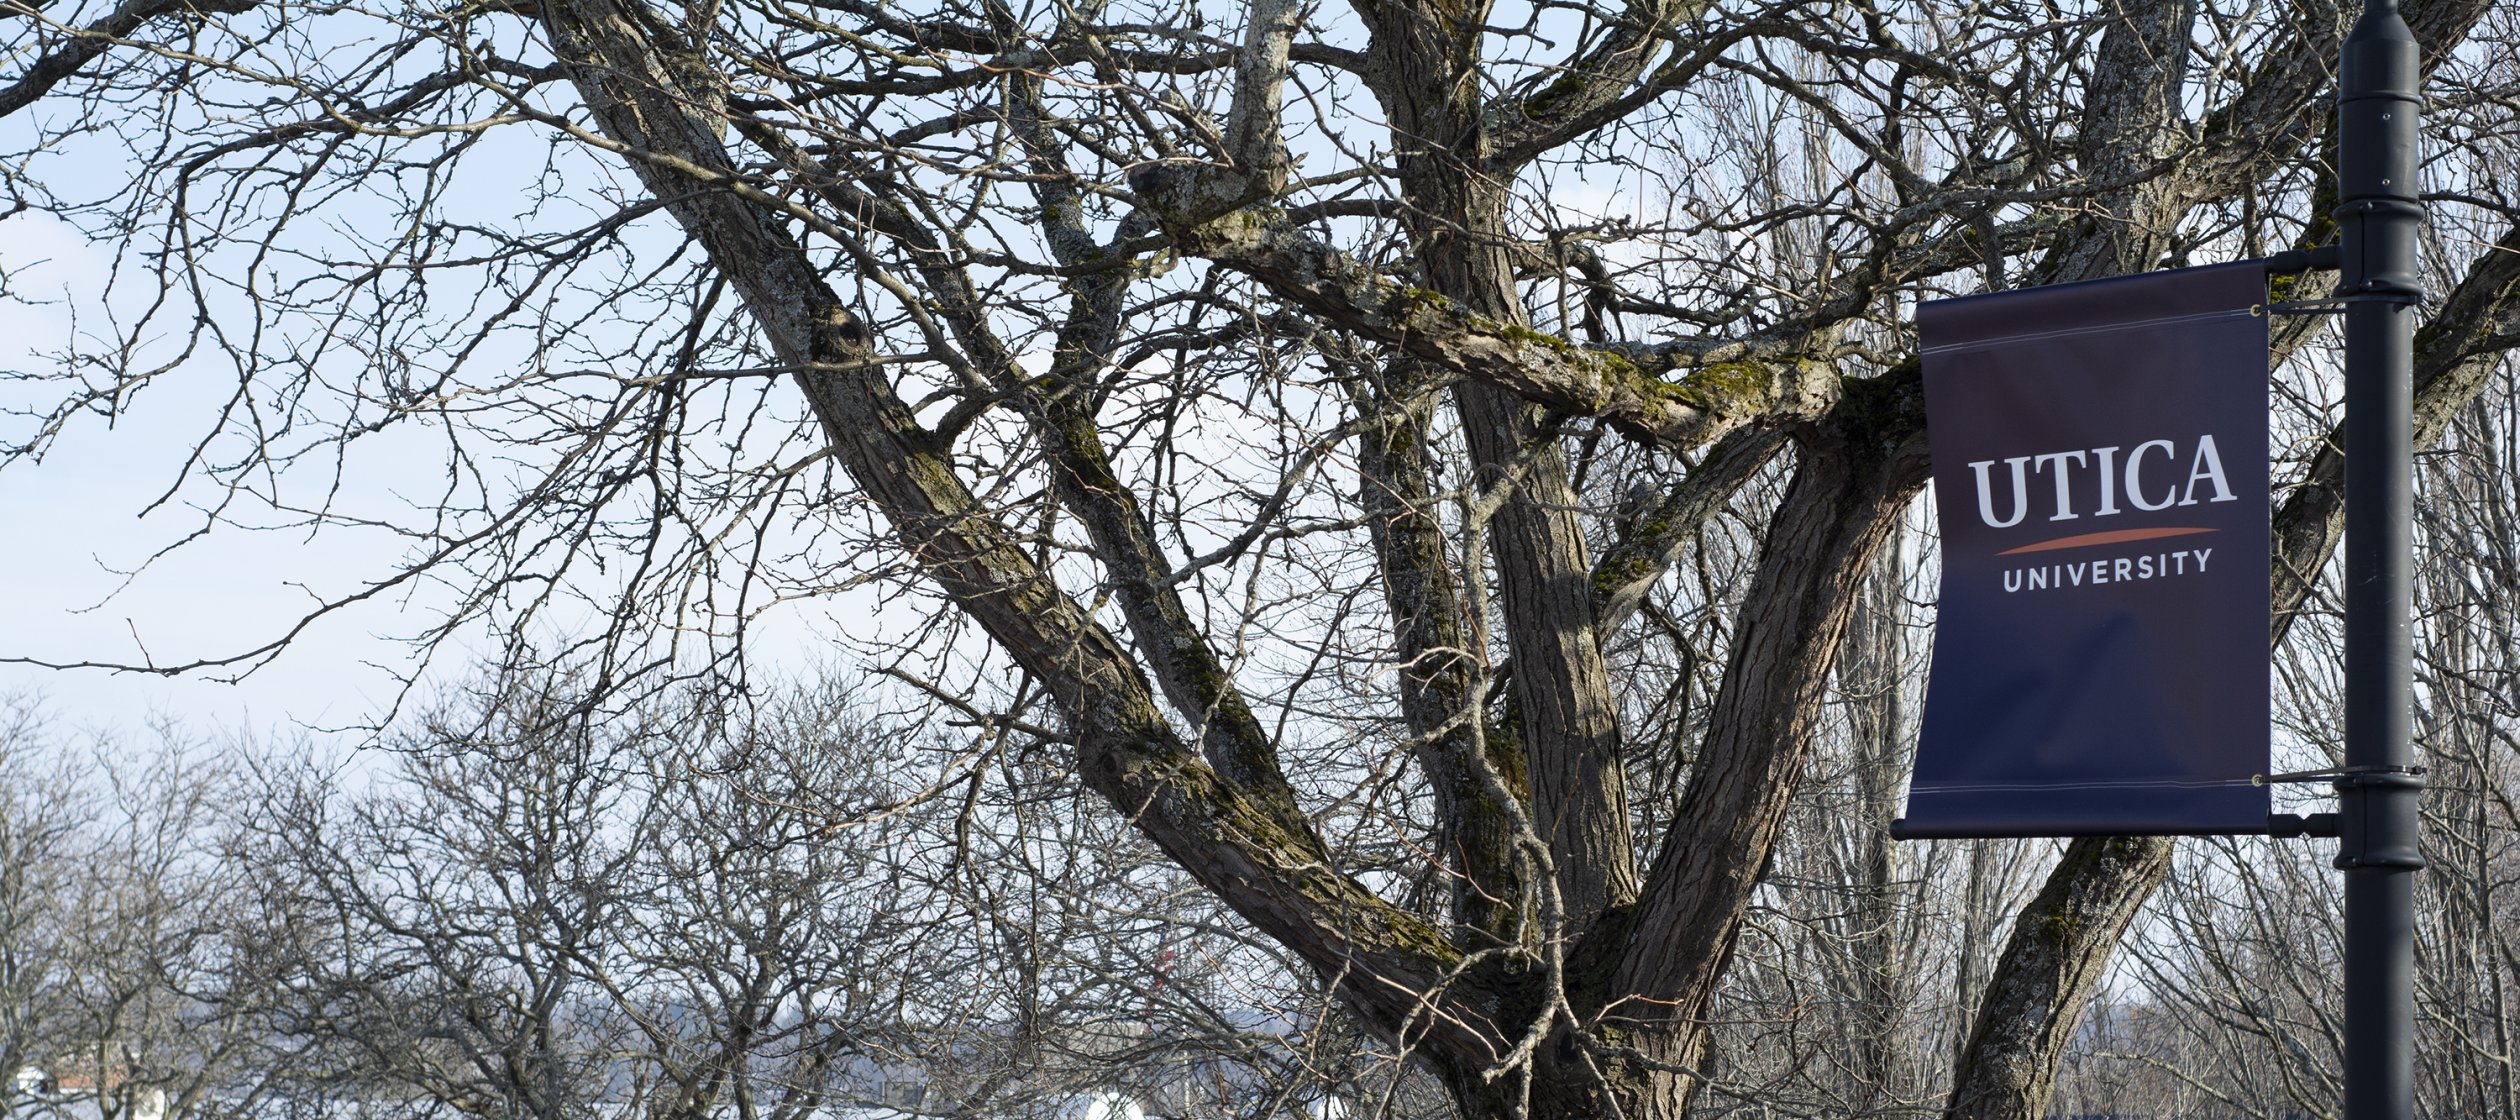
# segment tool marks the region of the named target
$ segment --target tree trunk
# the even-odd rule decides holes
[[[1854,1009],[1852,1072],[1858,1083],[1850,1100],[1866,1112],[1896,1098],[1901,1052],[1897,1030],[1902,984],[1898,931],[1900,913],[1896,847],[1889,830],[1907,760],[1905,745],[1906,565],[1894,538],[1865,586],[1841,671],[1841,692],[1847,693],[1855,750],[1856,818],[1850,822],[1855,858],[1848,906],[1853,919],[1847,932],[1853,975],[1847,989]]]
[[[1601,1037],[1618,1048],[1625,1089],[1620,1103],[1629,1115],[1678,1116],[1703,1080],[1693,1073],[1705,1058],[1707,1012],[1794,792],[1799,786],[1834,666],[1872,558],[1922,484],[1925,464],[1921,431],[1880,443],[1883,419],[1900,411],[1887,400],[1848,401],[1846,425],[1826,425],[1800,440],[1801,462],[1764,543],[1704,744],[1670,835],[1625,926],[1604,922],[1607,985],[1579,992],[1577,1010],[1599,1016]]]

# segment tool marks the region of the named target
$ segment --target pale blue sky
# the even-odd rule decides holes
[[[216,387],[176,378],[112,429],[92,422],[38,463],[19,463],[0,473],[0,519],[13,543],[0,551],[0,655],[62,661],[178,661],[233,653],[270,639],[309,601],[290,581],[317,580],[391,558],[338,534],[310,542],[303,534],[222,532],[189,546],[182,555],[127,583],[123,576],[189,528],[188,511],[173,507],[139,515],[168,485]],[[0,690],[41,693],[57,716],[73,726],[134,726],[153,714],[254,732],[352,721],[392,693],[393,677],[368,662],[392,663],[400,651],[376,635],[397,625],[396,611],[386,605],[317,624],[288,655],[240,683],[87,670],[59,672],[21,665],[0,666]],[[0,370],[34,369],[71,339],[75,316],[81,334],[97,330],[107,255],[49,216],[27,213],[0,222],[0,266],[11,301],[0,302]],[[11,388],[7,403],[17,407],[31,394],[23,386]]]

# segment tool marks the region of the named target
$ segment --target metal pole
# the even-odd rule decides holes
[[[2412,1113],[2413,873],[2423,867],[2417,841],[2420,777],[2411,754],[2412,340],[2416,308],[2418,231],[2424,217],[2416,192],[2419,83],[2417,49],[2394,0],[2366,0],[2364,11],[2344,43],[2339,102],[2339,222],[2346,347],[2346,680],[2345,775],[2337,782],[2343,833],[2335,864],[2345,874],[2345,1117],[2349,1120],[2408,1120]]]

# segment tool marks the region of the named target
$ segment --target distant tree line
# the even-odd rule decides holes
[[[822,1120],[853,1115],[1071,1117],[1123,1100],[1156,1117],[1453,1116],[1442,1088],[1344,1015],[1302,966],[1233,918],[1060,770],[1060,754],[1024,737],[909,725],[898,693],[822,682],[738,712],[695,698],[607,707],[585,681],[544,672],[486,675],[355,752],[221,740],[169,725],[132,740],[62,729],[27,699],[8,705],[0,752],[0,1069],[43,1073],[0,1083],[7,1117],[121,1120],[453,1120]],[[2004,919],[2034,891],[2042,841],[1887,844],[1855,823],[1899,785],[1930,540],[1911,534],[1866,586],[1822,745],[1725,994],[1701,1116],[1937,1115]],[[2520,539],[2489,530],[2511,512],[2520,459],[2512,391],[2466,410],[2426,469],[2428,727],[2436,736],[2420,952],[2422,1117],[2511,1116],[2510,1034],[2520,943],[2499,913],[2520,878],[2520,759],[2509,656],[2520,629]],[[2338,894],[2321,845],[2235,839],[2187,846],[2064,1049],[2052,1117],[2332,1116],[2338,1088]],[[2317,637],[2279,662],[2299,711],[2332,704],[2337,620],[2329,603],[2299,623]],[[2288,749],[2334,752],[2333,724],[2308,717]]]

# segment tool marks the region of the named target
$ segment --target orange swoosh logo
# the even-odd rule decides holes
[[[2001,551],[1996,555],[2009,555],[2067,549],[2143,540],[2211,533],[2219,530],[2206,527],[2170,527],[2166,528],[2133,529],[2098,532],[2048,540]]]

